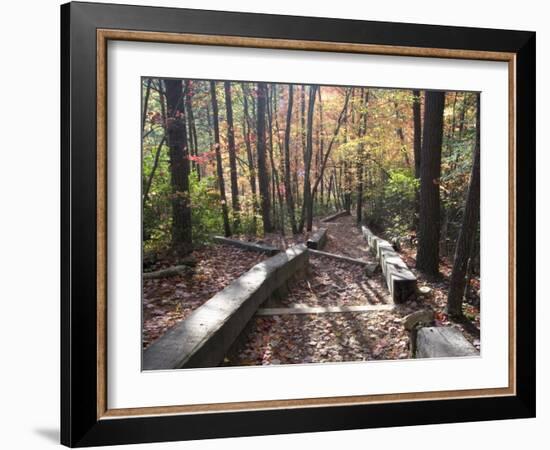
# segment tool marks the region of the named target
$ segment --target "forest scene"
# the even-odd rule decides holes
[[[241,81],[141,78],[143,292],[142,297],[142,344],[145,369],[321,363],[439,357],[476,356],[480,350],[480,93]]]

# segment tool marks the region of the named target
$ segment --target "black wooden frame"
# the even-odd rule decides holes
[[[535,62],[535,33],[528,32],[332,19],[87,3],[72,3],[61,6],[61,225],[61,443],[70,446],[82,446],[321,431],[376,427],[535,417]],[[318,41],[506,52],[516,53],[516,140],[517,234],[516,381],[516,396],[333,406],[201,414],[189,414],[108,419],[97,419],[97,298],[96,275],[97,268],[96,239],[96,32],[98,28]]]

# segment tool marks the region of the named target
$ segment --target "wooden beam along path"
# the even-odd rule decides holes
[[[316,314],[339,313],[360,313],[371,312],[390,311],[394,309],[394,304],[365,305],[345,306],[317,307],[309,307],[311,306],[297,304],[292,307],[284,308],[267,308],[259,309],[256,314],[258,316],[286,315],[303,314]]]

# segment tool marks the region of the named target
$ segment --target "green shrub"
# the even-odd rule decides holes
[[[365,192],[365,203],[366,213],[370,225],[387,232],[387,234],[393,237],[399,237],[408,233],[414,223],[415,211],[415,195],[419,185],[418,181],[414,176],[411,170],[407,169],[397,169],[388,171],[386,183],[377,183]]]
[[[213,234],[219,234],[223,232],[223,221],[221,211],[221,203],[219,192],[215,186],[215,177],[203,177],[199,182],[196,172],[192,172],[189,177],[190,193],[191,197],[192,229],[193,241],[195,245],[207,242]]]

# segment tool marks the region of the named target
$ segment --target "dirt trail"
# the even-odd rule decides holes
[[[270,316],[255,316],[249,325],[246,335],[242,337],[241,343],[232,350],[226,359],[225,365],[239,365],[313,363],[408,358],[409,337],[401,324],[401,317],[415,310],[413,305],[397,306],[392,311],[382,311],[304,314],[282,314]],[[289,308],[307,306],[343,306],[393,304],[384,280],[379,272],[368,278],[362,266],[325,257],[310,257],[310,264],[306,277],[302,280],[297,281],[277,307]],[[324,251],[371,262],[375,259],[369,254],[364,240],[352,217],[347,215],[332,222],[315,225],[328,228],[328,238]]]
[[[343,216],[332,222],[324,223],[317,225],[328,229],[328,237],[326,246],[323,250],[330,253],[338,254],[358,259],[370,261],[374,261],[368,251],[368,246],[356,224],[355,218],[351,216]]]

